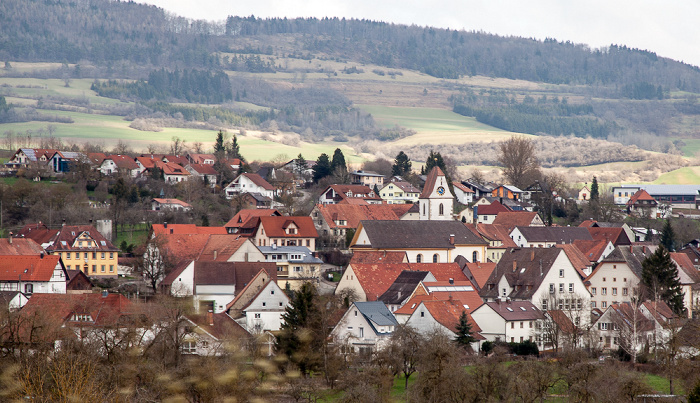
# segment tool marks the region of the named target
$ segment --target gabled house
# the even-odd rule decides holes
[[[14,311],[18,310],[24,306],[29,300],[28,296],[19,291],[0,291],[0,309],[3,309],[3,311]]]
[[[381,204],[382,200],[370,187],[363,185],[353,185],[333,184],[324,189],[318,199],[318,204],[336,204],[346,200],[360,200],[370,204]]]
[[[595,265],[600,262],[614,251],[615,247],[611,241],[599,240],[588,241],[582,240],[575,240],[573,244],[587,258],[591,265]]]
[[[688,318],[693,317],[693,312],[697,313],[700,304],[700,271],[697,270],[686,254],[677,252],[671,252],[670,255],[677,267],[679,280],[684,294],[683,302],[686,309]]]
[[[237,234],[241,233],[241,228],[252,218],[266,216],[281,216],[281,213],[275,209],[263,209],[256,208],[252,209],[242,209],[227,222],[224,226],[228,234]],[[252,233],[248,233],[247,236],[252,235]]]
[[[471,180],[467,180],[460,182],[465,186],[470,189],[474,192],[474,200],[479,199],[485,196],[490,196],[492,192],[496,186],[492,184],[481,184],[474,180],[470,179]]]
[[[607,241],[611,242],[615,246],[621,246],[630,245],[634,239],[630,239],[628,234],[624,227],[606,227],[592,226],[588,228],[591,236],[594,240],[603,241]]]
[[[190,211],[193,207],[188,203],[184,202],[178,199],[158,198],[154,198],[151,203],[151,207],[152,211],[162,211],[166,210],[175,211]]]
[[[353,252],[362,250],[379,251],[404,251],[408,256],[409,262],[431,262],[435,263],[446,262],[453,262],[457,256],[462,255],[470,261],[482,261],[485,257],[487,242],[467,228],[463,223],[456,221],[443,221],[431,220],[427,221],[387,220],[361,221],[349,247]]]
[[[161,157],[161,161],[167,163],[178,165],[182,167],[183,167],[189,163],[188,159],[184,156],[176,155],[164,155],[162,156]]]
[[[580,204],[589,200],[590,200],[591,192],[587,184],[586,184],[579,190],[578,195],[577,202]]]
[[[384,184],[384,176],[372,171],[368,171],[359,170],[350,172],[351,178],[351,182],[352,184],[368,186],[373,189],[376,185],[378,188],[382,188]]]
[[[655,219],[656,218],[662,218],[659,210],[657,201],[644,189],[640,189],[633,195],[629,199],[626,204],[626,210],[628,214],[638,217],[649,218]]]
[[[667,345],[674,328],[677,328],[680,324],[676,316],[664,301],[646,301],[638,305],[625,302],[610,305],[593,325],[599,332],[600,341],[598,347],[605,351],[616,351],[623,345],[627,351],[641,352],[647,345],[650,351],[654,351],[657,347]]]
[[[406,325],[411,327],[423,335],[429,335],[434,332],[438,332],[446,335],[453,340],[457,333],[457,327],[462,312],[466,312],[462,305],[456,301],[449,301],[423,300],[415,309],[413,313],[406,322]],[[474,320],[472,316],[467,313],[467,319],[470,324],[473,335],[478,341],[471,347],[476,351],[480,351],[481,342],[485,340],[481,334],[481,328]]]
[[[494,189],[491,193],[491,197],[495,197],[500,198],[516,200],[523,200],[523,191],[515,186],[509,185],[501,185]]]
[[[218,172],[214,169],[212,164],[198,164],[190,163],[185,166],[185,169],[194,177],[201,179],[204,183],[208,185],[212,188],[216,187],[217,181]]]
[[[86,155],[80,152],[60,151],[56,151],[49,159],[48,165],[51,170],[56,173],[63,173],[70,172],[77,164],[84,163],[90,163]]]
[[[268,198],[272,199],[276,193],[275,187],[269,183],[259,175],[255,173],[243,173],[233,180],[224,190],[227,198],[231,199],[236,195],[247,193],[258,193]]]
[[[495,224],[486,224],[479,223],[475,224],[466,224],[468,228],[472,229],[474,231],[483,239],[488,243],[485,260],[496,263],[507,249],[513,247],[517,246],[514,241],[510,238],[508,230],[503,226]]]
[[[415,271],[403,270],[390,286],[377,300],[384,303],[392,313],[404,305],[417,291],[419,287],[422,287],[422,283],[426,281],[432,282],[436,281],[435,277],[428,271]],[[427,292],[424,288],[421,292],[427,294]]]
[[[171,295],[178,297],[187,297],[192,296],[195,309],[202,313],[212,310],[215,314],[225,311],[227,306],[261,270],[265,270],[270,277],[271,281],[276,281],[276,269],[274,264],[263,262],[230,262],[193,261],[180,265],[170,272],[161,283],[161,288],[168,290]]]
[[[190,172],[186,170],[183,166],[173,162],[168,162],[154,161],[155,168],[159,169],[162,173],[164,181],[168,183],[177,183],[189,180],[191,176]]]
[[[6,238],[0,238],[0,255],[38,255],[45,251],[44,250],[41,245],[31,238],[14,238],[12,233],[10,233],[10,237]]]
[[[381,187],[379,187],[379,196],[388,204],[412,204],[418,202],[421,191],[408,182],[400,181],[395,182],[393,181],[385,184]]]
[[[354,302],[349,308],[332,331],[330,335],[336,344],[343,346],[363,355],[368,355],[383,348],[398,324],[397,320],[382,302],[376,301],[371,302]]]
[[[27,168],[33,166],[39,168],[43,168],[47,166],[49,160],[53,154],[60,150],[52,149],[19,148],[13,155],[4,165],[10,168]]]
[[[642,271],[642,261],[648,257],[653,251],[646,246],[625,246],[616,248],[613,252],[600,262],[593,271],[585,280],[591,295],[591,308],[596,308],[604,310],[611,305],[623,302],[629,302],[634,295],[634,288],[640,283]]]
[[[316,251],[316,239],[318,235],[311,218],[307,216],[263,216],[256,218],[259,223],[253,236],[254,244],[258,246],[269,246],[273,245],[282,246],[304,246],[312,251]]]
[[[478,223],[493,224],[498,214],[511,211],[511,209],[496,200],[488,204],[483,204],[476,206],[474,210]]]
[[[196,259],[200,261],[235,262],[261,262],[265,261],[265,256],[253,243],[249,238],[226,234],[211,234],[201,249]]]
[[[186,156],[187,161],[191,164],[214,165],[216,161],[215,155],[211,154],[201,154],[191,153]]]
[[[519,226],[511,231],[510,236],[519,247],[527,247],[548,248],[559,244],[572,243],[576,240],[593,240],[593,239],[588,229],[579,227],[521,227]]]
[[[504,226],[509,233],[517,226],[526,227],[545,227],[544,223],[538,214],[534,212],[524,211],[504,211],[497,214],[495,218],[492,222],[492,224]]]
[[[45,256],[43,252],[39,255],[0,255],[0,291],[17,291],[21,292],[27,296],[31,296],[34,293],[55,293],[66,294],[67,275],[66,271],[60,260],[59,256],[51,255]]]
[[[305,282],[312,282],[316,283],[320,280],[323,261],[315,256],[309,249],[303,246],[273,246],[259,246],[258,248],[265,257],[265,261],[276,264],[277,270],[277,280],[280,287],[288,287],[294,290],[299,288]]]
[[[279,331],[283,321],[282,316],[290,302],[289,298],[283,290],[273,281],[268,281],[242,310],[245,316],[246,329],[253,334],[257,334],[266,331]]]
[[[181,350],[182,354],[189,355],[208,356],[208,357],[225,355],[231,352],[233,348],[242,349],[251,338],[251,335],[232,318],[225,313],[218,313],[209,312],[197,315],[189,315],[184,318],[188,326],[185,326],[186,332],[183,336],[181,346]]]
[[[99,170],[102,174],[107,176],[116,175],[123,175],[135,178],[142,172],[140,168],[133,158],[126,155],[108,155],[102,162],[99,168]]]
[[[495,269],[497,264],[494,262],[476,262],[472,263],[467,261],[464,257],[458,257],[456,263],[461,267],[464,274],[476,290],[480,292]]]
[[[260,269],[246,284],[237,294],[233,300],[228,303],[225,308],[225,312],[233,318],[237,319],[245,317],[244,309],[261,291],[269,282],[274,281],[265,269]]]
[[[67,279],[66,290],[66,294],[77,294],[88,293],[92,292],[92,288],[95,287],[86,274],[79,270],[66,270]]]
[[[310,214],[319,235],[326,237],[331,247],[345,249],[347,232],[354,233],[362,220],[399,220],[410,210],[413,205],[407,204],[367,204],[363,205],[343,204],[317,204]]]
[[[471,189],[460,182],[453,181],[453,186],[455,197],[460,204],[466,205],[472,203],[474,199],[475,192]]]
[[[541,326],[536,322],[545,320],[544,313],[529,301],[500,301],[486,302],[471,313],[473,320],[478,324],[481,329],[481,334],[486,340],[494,342],[511,342],[536,341],[537,337],[537,331]]]

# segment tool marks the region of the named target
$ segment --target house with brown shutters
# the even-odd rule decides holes
[[[428,262],[438,263],[453,262],[460,254],[470,261],[481,261],[485,259],[487,242],[466,227],[463,223],[457,221],[417,220],[374,220],[361,222],[350,244],[350,250],[355,251],[369,251],[406,252],[409,262],[423,263]]]
[[[239,234],[249,236],[254,233],[242,231],[242,228],[247,228],[246,224],[254,217],[271,216],[279,216],[283,215],[276,209],[268,209],[253,208],[249,209],[242,209],[227,222],[224,226],[228,234]]]
[[[313,252],[316,250],[316,240],[318,233],[311,218],[307,216],[264,216],[256,218],[258,224],[253,236],[252,236],[254,244],[258,246],[270,246],[274,245],[281,246],[302,246],[306,247]]]

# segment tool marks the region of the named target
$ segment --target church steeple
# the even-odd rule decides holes
[[[420,220],[452,220],[453,208],[453,201],[454,197],[449,188],[445,175],[439,167],[435,166],[428,175],[422,192],[419,198]]]

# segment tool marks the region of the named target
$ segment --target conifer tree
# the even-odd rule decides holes
[[[460,316],[459,321],[456,327],[457,332],[454,340],[457,344],[465,349],[470,350],[471,348],[471,343],[476,342],[476,338],[474,337],[472,332],[471,325],[468,321],[467,313],[463,310]]]
[[[599,187],[598,183],[597,178],[598,177],[594,176],[591,184],[590,193],[590,200],[593,201],[597,201],[599,198]]]
[[[298,366],[302,374],[306,374],[318,366],[319,352],[323,346],[316,345],[320,342],[318,337],[314,337],[314,333],[321,329],[313,329],[314,318],[319,315],[316,303],[317,291],[311,283],[307,282],[302,285],[300,289],[294,292],[290,302],[282,316],[283,321],[276,344],[277,350],[285,355]],[[320,343],[324,342],[322,337]]]
[[[224,141],[224,134],[222,130],[220,130],[217,134],[214,150],[215,154],[220,154],[225,152],[226,151]]]
[[[328,155],[323,152],[318,158],[316,163],[313,168],[313,180],[316,184],[320,180],[332,174],[331,165]]]
[[[683,296],[684,296],[678,276],[678,270],[667,249],[663,246],[659,246],[656,251],[642,262],[642,283],[646,290],[648,297],[652,300],[660,300],[666,302],[675,313],[681,315],[684,311]]]
[[[669,219],[667,219],[664,224],[661,235],[660,240],[660,244],[669,251],[675,251],[675,233]]]
[[[234,133],[231,143],[228,150],[229,158],[237,158],[241,160],[241,162],[245,162],[245,158],[241,155],[240,151],[240,147],[237,141],[237,137]]]
[[[344,171],[347,171],[347,167],[346,163],[345,158],[342,152],[339,148],[336,148],[333,155],[331,165],[331,173],[335,173],[338,169],[340,169]]]
[[[402,151],[400,151],[395,158],[394,163],[392,166],[392,176],[403,176],[411,172],[411,166],[412,164],[408,156]]]

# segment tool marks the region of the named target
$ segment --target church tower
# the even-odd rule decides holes
[[[454,197],[450,190],[445,175],[439,167],[434,166],[428,175],[422,192],[419,198],[419,214],[420,220],[453,220],[453,203]]]

